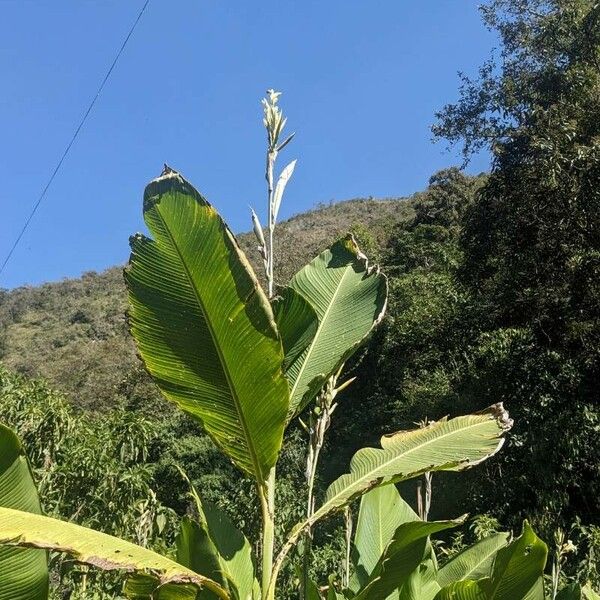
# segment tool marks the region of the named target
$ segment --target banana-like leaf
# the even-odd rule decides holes
[[[155,589],[172,584],[189,584],[182,592],[194,586],[200,589],[208,589],[221,599],[230,600],[230,596],[225,589],[214,581],[152,551],[109,535],[74,524],[43,516],[7,508],[0,508],[0,544],[29,548],[38,548],[67,553],[73,556],[76,561],[106,570],[120,570],[130,573],[140,572],[150,577]]]
[[[504,547],[499,549],[494,560],[491,576],[476,580],[464,580],[455,582],[442,588],[434,600],[544,600],[545,596],[543,582],[543,574],[548,552],[546,544],[537,537],[526,521],[520,536]]]
[[[167,584],[161,585],[157,578],[151,575],[147,575],[137,574],[127,579],[123,592],[126,598],[133,600],[197,600],[203,592],[199,592],[196,586],[189,584]]]
[[[266,481],[269,471],[277,460],[289,405],[289,388],[282,371],[283,351],[270,305],[249,264],[231,232],[212,206],[178,173],[167,171],[147,186],[144,196],[144,218],[154,240],[138,234],[131,239],[132,254],[125,275],[129,293],[131,331],[146,367],[165,396],[200,422],[220,447],[241,470],[254,476],[259,483]]]
[[[177,554],[177,562],[199,574],[208,577],[220,585],[233,597],[238,598],[237,590],[232,594],[229,578],[223,567],[222,561],[218,551],[212,540],[205,524],[186,516],[182,519],[179,533],[176,540]],[[197,600],[214,600],[215,594],[209,590],[201,590],[197,595]]]
[[[460,525],[464,522],[464,518],[452,521],[432,522],[415,521],[402,524],[396,530],[391,540],[380,558],[367,583],[354,598],[354,600],[385,600],[396,590],[410,584],[410,580],[415,570],[418,570],[423,560],[427,558],[430,535]]]
[[[226,574],[229,580],[234,583],[240,600],[251,600],[260,598],[260,590],[255,575],[252,550],[250,543],[243,533],[237,529],[228,516],[214,504],[206,502],[203,506],[204,514],[210,536],[218,551]]]
[[[357,497],[377,486],[407,480],[428,471],[459,471],[473,466],[495,454],[504,443],[503,435],[513,424],[500,402],[479,413],[433,422],[424,428],[398,432],[381,438],[382,449],[365,448],[358,451],[351,460],[350,473],[341,476],[329,486],[322,504],[310,520],[314,522],[343,507]]]
[[[437,574],[437,560],[430,543],[424,559],[419,566],[409,577],[406,583],[399,589],[399,600],[432,600],[440,589],[440,587],[436,580]]]
[[[0,545],[0,600],[47,600],[49,580],[47,566],[47,554],[44,550],[26,549]],[[41,514],[41,508],[37,492],[23,447],[13,431],[0,423],[0,507],[23,510],[32,513]]]
[[[453,583],[441,589],[435,597],[435,600],[488,600],[478,581],[470,580],[465,580]]]
[[[235,600],[252,600],[260,598],[260,587],[256,579],[251,545],[242,532],[238,530],[226,513],[213,504],[203,501],[186,474],[182,471],[182,475],[190,487],[190,496],[194,503],[196,519],[185,518],[182,523],[187,525],[186,530],[182,529],[182,533],[190,532],[190,535],[179,535],[177,542],[177,561],[198,573],[210,577],[222,585]],[[198,600],[204,600],[209,592],[204,591],[199,594]]]
[[[490,576],[493,562],[498,551],[502,548],[506,546],[510,537],[508,533],[496,533],[482,540],[467,548],[455,556],[444,565],[438,572],[437,581],[442,588],[454,582],[469,579],[479,579]]]
[[[283,195],[286,186],[294,171],[297,160],[293,160],[283,169],[278,179],[273,196],[273,220],[275,221],[277,218]]]
[[[285,356],[283,368],[287,371],[297,361],[313,339],[318,327],[318,318],[315,311],[307,300],[292,288],[286,287],[279,291],[278,295],[273,301],[273,310],[279,332],[281,336]]]
[[[361,253],[353,237],[349,236],[334,244],[331,248],[323,252],[295,275],[289,285],[310,303],[318,316],[318,327],[310,343],[303,352],[289,367],[286,372],[291,388],[290,418],[300,413],[310,400],[314,398],[325,382],[365,340],[373,328],[383,317],[387,300],[387,279],[377,268],[369,268],[366,257]]]
[[[351,588],[356,591],[365,585],[397,528],[404,523],[418,521],[419,517],[402,498],[394,485],[378,487],[366,493],[361,500],[353,544],[353,550],[354,576],[351,582]]]

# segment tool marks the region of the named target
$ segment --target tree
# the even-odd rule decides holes
[[[462,142],[465,156],[483,147],[492,150],[493,168],[488,180],[465,215],[460,245],[465,257],[458,278],[472,296],[469,320],[483,332],[478,375],[463,380],[464,394],[492,394],[508,401],[518,421],[509,451],[500,459],[498,467],[509,480],[499,493],[488,493],[504,515],[529,512],[560,514],[567,524],[577,516],[596,524],[600,518],[596,501],[600,490],[600,440],[597,433],[600,420],[597,391],[600,386],[600,102],[600,4],[591,0],[495,0],[482,8],[485,23],[499,33],[502,49],[499,59],[486,62],[475,80],[463,77],[460,101],[441,110],[433,133],[454,143]]]

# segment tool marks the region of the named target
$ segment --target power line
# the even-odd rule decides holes
[[[86,121],[116,65],[135,29],[142,17],[150,1],[146,0],[136,18],[103,79],[78,126],[75,130],[70,140],[51,175],[17,237],[0,268],[0,274],[3,272],[37,211],[46,194]]]

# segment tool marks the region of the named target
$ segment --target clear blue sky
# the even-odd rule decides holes
[[[269,86],[283,91],[282,104],[297,137],[281,156],[281,166],[292,157],[300,159],[281,211],[284,218],[320,203],[363,196],[385,197],[405,195],[423,188],[432,172],[460,161],[456,154],[447,154],[443,144],[433,145],[429,129],[436,109],[457,97],[458,69],[473,75],[496,41],[483,27],[474,0],[152,0],[100,99],[0,281],[3,288],[50,281],[126,262],[129,234],[142,229],[141,196],[146,182],[158,174],[166,161],[193,182],[222,213],[236,233],[249,228],[248,203],[264,212],[264,135],[259,101]],[[0,162],[4,176],[0,194],[0,263],[32,207],[141,6],[143,0],[3,0],[2,7],[3,34],[0,40],[2,91],[0,95]],[[488,168],[487,156],[479,156],[469,168],[475,172]]]

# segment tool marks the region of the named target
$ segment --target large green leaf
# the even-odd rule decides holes
[[[362,344],[373,328],[383,317],[387,299],[387,281],[377,268],[369,268],[366,258],[359,250],[353,237],[349,236],[334,244],[331,248],[323,252],[295,275],[289,285],[311,304],[318,316],[318,326],[311,341],[301,354],[292,361],[286,372],[291,388],[290,417],[297,415],[318,392],[328,377],[335,373],[346,359]]]
[[[543,574],[546,563],[548,551],[546,544],[536,536],[529,524],[526,520],[521,535],[505,547],[499,550],[494,561],[493,572],[490,580],[484,582],[484,587],[488,595],[495,600],[507,600],[517,598],[532,600],[539,598],[544,598],[543,585]]]
[[[284,362],[284,367],[286,371],[295,364],[297,360],[301,359],[303,353],[313,339],[318,327],[318,318],[315,311],[307,300],[292,288],[286,287],[278,291],[278,295],[273,301],[273,310],[279,333],[281,335],[285,357]]]
[[[399,600],[432,600],[440,589],[440,587],[436,580],[437,574],[437,560],[430,542],[429,547],[426,551],[425,557],[417,569],[413,571],[406,582],[399,590]]]
[[[350,586],[355,590],[365,585],[397,528],[404,523],[419,520],[418,516],[402,498],[394,485],[381,486],[367,492],[361,499],[360,507],[353,544],[353,559],[355,574]]]
[[[252,547],[248,540],[240,530],[236,527],[228,516],[214,504],[205,502],[203,506],[205,518],[210,536],[218,551],[227,577],[235,584],[240,600],[250,600],[261,597],[258,583],[255,577]]]
[[[455,582],[441,589],[435,597],[435,600],[488,600],[478,581],[470,580],[464,580]]]
[[[399,588],[409,585],[414,572],[428,556],[429,536],[433,534],[462,524],[464,519],[454,521],[434,522],[417,521],[404,523],[398,527],[372,572],[367,583],[355,597],[355,600],[385,600],[393,592]]]
[[[324,501],[311,517],[297,524],[290,533],[279,554],[274,567],[277,573],[288,554],[306,529],[376,487],[406,480],[430,471],[460,471],[478,464],[496,453],[504,443],[503,434],[512,427],[512,421],[500,402],[479,413],[432,422],[427,427],[406,431],[401,431],[381,438],[382,448],[365,448],[358,451],[351,460],[350,471],[333,482],[326,491]]]
[[[479,413],[433,422],[424,428],[398,432],[381,438],[382,449],[365,448],[358,451],[351,460],[350,473],[341,476],[329,486],[323,502],[311,520],[313,522],[346,505],[355,498],[378,485],[403,481],[428,471],[459,471],[477,464],[495,454],[504,442],[503,434],[511,427],[512,423],[502,405],[498,403]]]
[[[502,548],[507,545],[509,537],[508,533],[496,533],[470,546],[455,556],[444,565],[438,572],[437,580],[440,586],[444,587],[454,582],[467,579],[479,579],[485,577],[490,576],[493,562],[498,551]]]
[[[231,594],[230,583],[224,568],[218,551],[212,540],[205,524],[186,516],[181,521],[179,534],[176,539],[177,554],[176,559],[178,563],[201,575],[208,577],[220,585]],[[201,590],[198,595],[198,600],[213,600],[216,596],[211,590]]]
[[[545,598],[543,582],[543,574],[547,557],[547,546],[535,534],[526,521],[520,536],[504,547],[499,549],[494,560],[491,576],[476,580],[463,580],[452,583],[442,588],[434,600],[541,600]]]
[[[229,600],[230,597],[226,590],[215,582],[175,562],[152,551],[106,534],[73,524],[43,516],[7,508],[0,508],[0,544],[5,544],[22,547],[47,549],[70,554],[79,562],[107,570],[120,570],[130,573],[140,572],[152,579],[155,590],[161,586],[169,584],[191,584],[200,589],[205,588],[211,591],[219,598]]]
[[[144,218],[154,240],[138,234],[131,239],[132,255],[125,274],[129,292],[131,330],[146,367],[166,397],[201,422],[209,434],[238,467],[263,483],[277,459],[289,405],[289,388],[282,371],[283,351],[270,305],[249,264],[232,234],[215,210],[191,185],[175,172],[168,171],[147,186],[144,196]]]
[[[46,600],[48,596],[48,584],[47,553],[43,550],[27,549],[5,546],[0,546],[0,600]],[[41,510],[37,492],[23,447],[14,433],[7,427],[0,423],[0,506],[40,514]]]

